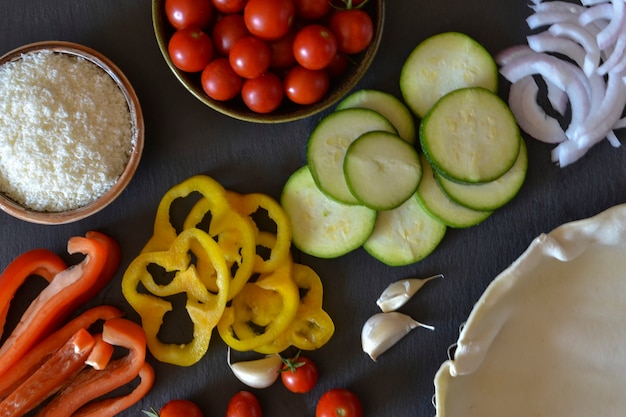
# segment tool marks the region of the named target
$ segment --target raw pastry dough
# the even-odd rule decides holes
[[[520,257],[491,283],[475,306],[460,334],[453,359],[444,362],[435,377],[436,417],[558,417],[623,416],[626,409],[626,214],[626,204],[609,209],[591,218],[562,225],[551,232],[537,237]]]

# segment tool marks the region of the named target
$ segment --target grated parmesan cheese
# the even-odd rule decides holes
[[[128,105],[122,92],[111,77],[103,70],[84,58],[48,51],[38,51],[22,55],[20,59],[0,66],[0,191],[21,205],[36,211],[59,212],[84,206],[101,196],[115,183],[127,164],[133,145],[133,131]]]

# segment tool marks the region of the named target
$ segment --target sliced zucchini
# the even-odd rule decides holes
[[[527,149],[524,141],[522,140],[519,154],[517,160],[511,169],[505,174],[493,181],[480,184],[467,184],[451,181],[437,174],[436,178],[444,192],[454,201],[469,208],[476,210],[494,210],[500,208],[516,196],[525,181],[527,169]]]
[[[343,167],[345,154],[351,143],[364,133],[371,131],[385,131],[393,133],[398,133],[390,122],[375,110],[360,108],[351,108],[333,112],[323,118],[310,135],[307,147],[307,162],[314,180],[322,192],[341,203],[350,204],[360,204],[348,187],[344,174]]]
[[[374,230],[363,246],[370,255],[389,266],[405,266],[420,261],[433,252],[443,238],[447,229],[447,226],[426,212],[418,201],[417,195],[415,194],[398,207],[392,210],[379,212]]]
[[[403,97],[408,106],[419,118],[423,118],[436,102],[446,94],[454,90],[467,87],[483,87],[497,93],[498,83],[498,70],[495,60],[484,47],[468,35],[456,32],[445,32],[430,37],[420,43],[410,54],[403,65],[400,76],[400,88]]]
[[[376,210],[389,210],[397,207],[414,194],[420,181],[422,173],[419,155],[414,147],[395,134],[382,131],[372,131],[362,135],[349,145],[344,158],[344,172],[349,189],[361,204]]]
[[[421,154],[422,162],[423,176],[417,191],[418,200],[424,209],[433,216],[448,226],[454,228],[466,228],[478,224],[483,221],[491,215],[493,211],[481,211],[468,208],[457,203],[452,200],[443,192],[435,178],[435,174],[427,159]]]
[[[501,176],[511,168],[517,159],[520,148],[521,136],[515,119],[507,104],[494,93],[481,87],[471,87],[453,91],[440,99],[424,118],[420,126],[420,142],[423,151],[435,170],[444,177],[458,182],[479,183],[492,181]]]
[[[378,90],[370,89],[362,89],[352,93],[345,98],[337,105],[336,110],[340,110],[348,108],[367,108],[376,111],[385,117],[393,124],[401,138],[412,144],[416,142],[417,132],[415,119],[409,108],[399,99],[392,94]]]
[[[293,173],[287,181],[281,195],[281,204],[290,222],[292,230],[292,243],[304,253],[321,258],[334,258],[344,255],[361,246],[370,235],[374,227],[377,215],[376,211],[360,205],[346,205],[331,199],[319,190],[313,179],[308,166],[305,165]]]

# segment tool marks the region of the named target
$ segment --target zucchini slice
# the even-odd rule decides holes
[[[378,112],[390,121],[396,129],[400,137],[409,143],[415,144],[417,136],[416,122],[411,111],[406,104],[392,94],[378,90],[370,89],[362,89],[352,93],[345,98],[337,105],[336,110],[340,110],[348,108],[367,108]]]
[[[422,172],[420,158],[414,146],[408,143],[395,134],[382,131],[374,131],[363,134],[348,147],[344,160],[344,172],[349,189],[361,204],[376,210],[389,210],[397,207],[415,193],[421,178]]]
[[[476,210],[494,210],[503,206],[515,197],[521,188],[526,178],[528,160],[527,155],[526,143],[522,140],[519,154],[517,160],[511,169],[505,174],[493,181],[480,184],[464,184],[448,180],[440,175],[436,174],[436,178],[444,192],[454,201],[469,208]]]
[[[420,261],[433,252],[443,238],[447,229],[446,225],[427,213],[420,204],[415,193],[399,207],[392,210],[379,212],[374,230],[363,246],[370,255],[389,266],[405,266]]]
[[[435,173],[425,157],[421,154],[422,162],[423,176],[417,191],[418,200],[425,210],[440,221],[450,227],[455,228],[465,228],[479,224],[491,215],[493,211],[482,211],[470,209],[455,202],[448,197],[441,188],[435,178]]]
[[[320,190],[328,196],[344,204],[360,204],[348,187],[344,174],[343,167],[345,154],[351,143],[364,133],[371,131],[385,131],[393,133],[398,133],[391,123],[383,116],[374,110],[361,108],[349,108],[331,113],[322,119],[310,135],[307,146],[307,161],[312,175]]]
[[[377,212],[364,206],[343,204],[333,200],[319,190],[313,179],[309,167],[305,165],[293,173],[286,182],[281,195],[281,204],[290,222],[292,230],[292,243],[304,253],[321,258],[336,258],[362,246],[373,230],[376,220]]]
[[[482,87],[497,93],[498,85],[498,70],[496,62],[490,53],[480,44],[472,38],[465,34],[457,32],[445,32],[430,37],[418,44],[408,57],[402,67],[400,77],[400,88],[404,100],[416,116],[422,119],[439,99],[448,93],[460,88],[471,87]]]
[[[420,142],[423,151],[435,170],[442,176],[457,182],[474,183],[489,182],[501,176],[511,168],[516,161],[520,150],[521,136],[515,119],[507,104],[494,93],[481,87],[471,87],[453,91],[439,100],[422,121],[420,128]]]

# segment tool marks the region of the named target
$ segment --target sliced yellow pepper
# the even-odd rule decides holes
[[[216,216],[214,207],[214,203],[211,199],[203,198],[192,207],[183,224],[184,229],[193,228],[200,228],[206,231],[216,239],[225,257],[227,264],[232,272],[232,280],[229,287],[228,299],[230,300],[238,294],[252,275],[256,257],[255,229],[246,218],[241,215],[229,205],[227,211]],[[208,227],[203,225],[204,221],[209,213],[211,217]],[[208,282],[209,289],[214,289],[214,285]],[[200,263],[199,268],[204,267]]]
[[[223,315],[217,327],[220,335],[226,344],[237,351],[248,351],[270,343],[290,326],[297,312],[299,304],[299,297],[298,288],[292,278],[292,263],[289,257],[289,261],[284,263],[271,273],[261,275],[256,282],[248,282],[225,310]]]
[[[227,301],[230,273],[221,250],[215,241],[205,232],[199,229],[191,228],[183,231],[176,237],[167,251],[147,252],[141,254],[131,262],[122,279],[122,292],[127,301],[140,316],[147,339],[147,346],[151,352],[159,361],[188,367],[200,360],[207,351],[212,332],[223,314]],[[185,292],[187,299],[185,308],[193,324],[193,338],[189,343],[173,344],[163,343],[158,336],[166,313],[172,310],[172,303],[164,298]],[[202,278],[198,269],[193,265],[191,253],[206,265],[211,265],[212,273],[216,276],[215,283],[218,289],[217,293],[210,292],[204,284],[206,278]],[[164,271],[175,274],[169,282],[161,284],[156,282],[151,270],[155,265],[161,267]]]
[[[294,319],[288,328],[267,345],[256,348],[255,351],[265,354],[278,353],[292,346],[302,350],[313,350],[318,349],[327,343],[334,333],[335,327],[331,317],[322,309],[323,287],[319,275],[311,268],[305,265],[294,263],[293,268],[293,278],[299,289],[300,299],[298,310]]]
[[[291,229],[288,217],[278,202],[268,195],[261,193],[238,194],[232,191],[227,191],[227,199],[235,209],[241,214],[248,217],[255,226],[258,231],[257,240],[257,245],[270,249],[270,256],[265,260],[261,255],[257,253],[254,267],[254,271],[258,273],[263,273],[272,271],[280,266],[290,256],[291,242]],[[275,224],[271,225],[260,224],[255,218],[255,214],[265,210],[268,218]],[[258,241],[270,233],[274,236],[274,241],[270,247],[265,241]],[[273,230],[267,230],[268,227]]]

